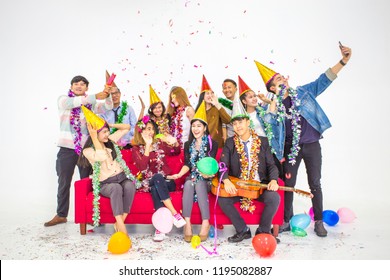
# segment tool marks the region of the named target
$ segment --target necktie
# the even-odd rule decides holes
[[[119,107],[115,109],[113,109],[114,115],[115,124],[118,120],[118,113]]]
[[[249,139],[248,141],[243,141],[244,147],[244,151],[246,155],[246,158],[249,159],[249,153],[247,144],[249,143]]]

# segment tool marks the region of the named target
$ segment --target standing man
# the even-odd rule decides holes
[[[294,187],[296,183],[298,169],[302,159],[305,163],[306,170],[308,177],[308,182],[311,192],[314,196],[312,202],[314,214],[315,226],[314,230],[317,235],[321,237],[327,237],[327,232],[323,224],[323,197],[321,185],[321,174],[322,158],[321,147],[319,142],[325,130],[331,127],[330,121],[316,100],[316,97],[326,90],[331,83],[336,79],[339,72],[348,62],[352,54],[351,49],[340,44],[340,48],[342,57],[332,68],[330,68],[315,81],[295,89],[291,88],[288,83],[288,79],[256,61],[255,62],[266,86],[268,91],[274,93],[277,99],[277,119],[282,128],[283,133],[278,146],[279,152],[284,152],[284,156],[283,169],[285,173],[285,185]],[[280,228],[279,232],[290,231],[290,226],[289,222],[293,215],[293,192],[286,192],[284,199],[285,204],[284,215],[284,223]]]
[[[112,111],[111,109],[100,116],[105,119],[108,123],[112,124],[116,123],[117,124],[130,124],[130,131],[119,140],[117,144],[124,149],[130,149],[132,140],[134,135],[134,131],[137,120],[134,110],[131,106],[128,105],[127,101],[121,101],[121,91],[114,82],[111,87],[110,92],[112,97],[113,105]],[[106,82],[110,76],[106,70]],[[115,129],[111,129],[111,134],[117,130]]]
[[[226,99],[222,98],[218,98],[219,103],[224,106],[225,109],[227,113],[231,116],[234,97],[237,91],[237,84],[234,80],[230,79],[225,79],[223,82],[222,87],[222,91],[226,98]],[[227,124],[223,124],[222,128],[223,138],[224,143],[228,137],[230,137],[234,136],[234,133],[233,128],[231,123]]]
[[[102,114],[104,111],[112,109],[112,101],[109,92],[111,87],[106,85],[103,91],[94,95],[86,95],[89,83],[85,77],[81,76],[75,76],[71,81],[71,87],[67,95],[63,95],[58,98],[58,105],[60,120],[60,134],[58,142],[59,150],[56,162],[56,170],[58,178],[57,207],[57,213],[52,220],[44,223],[44,227],[52,226],[67,222],[67,217],[69,209],[70,186],[76,165],[83,146],[88,136],[88,132],[85,117],[81,109],[81,104]],[[84,178],[89,176],[91,172],[91,168],[83,168],[79,166],[80,178]],[[98,100],[105,100],[105,103],[95,102]]]
[[[265,205],[259,224],[255,234],[264,233],[270,233],[271,226],[273,218],[280,204],[280,197],[277,191],[279,187],[277,183],[278,175],[278,170],[274,162],[269,143],[267,137],[258,136],[250,127],[250,121],[249,117],[237,95],[236,95],[233,106],[232,117],[231,121],[235,134],[233,137],[228,138],[223,149],[220,161],[224,163],[228,169],[227,172],[220,172],[224,186],[225,191],[233,196],[229,197],[218,197],[218,203],[222,210],[231,221],[237,233],[228,238],[228,242],[236,243],[252,237],[250,229],[235,207],[234,204],[243,198],[239,196],[234,196],[238,191],[236,187],[228,177],[231,176],[245,180],[254,180],[268,184],[267,189],[263,191],[257,200],[264,203]],[[275,240],[279,243],[279,238]]]

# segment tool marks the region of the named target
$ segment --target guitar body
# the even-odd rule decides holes
[[[260,195],[262,193],[262,189],[258,186],[255,186],[260,184],[260,182],[253,180],[248,180],[244,181],[249,183],[245,187],[238,183],[243,180],[240,179],[235,177],[229,176],[230,181],[234,184],[237,189],[237,193],[235,194],[231,194],[225,191],[223,182],[221,183],[219,192],[219,196],[222,197],[231,197],[240,196],[252,199],[257,199]],[[219,180],[217,177],[214,177],[212,181],[211,192],[215,195],[217,195],[218,190]]]
[[[234,184],[237,190],[237,194],[230,194],[225,191],[223,182],[221,183],[219,191],[219,196],[224,197],[229,197],[240,196],[253,199],[257,199],[262,193],[263,189],[267,189],[267,185],[254,180],[243,180],[233,176],[229,176],[230,181]],[[291,187],[279,186],[279,190],[293,192],[298,194],[309,198],[313,198],[313,194],[309,192],[301,190]],[[218,192],[219,179],[215,176],[212,181],[211,192],[216,196]]]

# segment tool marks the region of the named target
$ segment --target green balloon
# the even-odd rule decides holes
[[[219,168],[218,163],[214,158],[210,157],[204,157],[203,159],[199,160],[196,164],[199,171],[201,173],[208,176],[211,176],[217,173]]]
[[[293,235],[301,237],[303,237],[307,236],[307,232],[303,229],[296,227],[292,227],[292,231]]]

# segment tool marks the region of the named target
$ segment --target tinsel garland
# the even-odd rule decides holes
[[[151,116],[151,119],[156,123],[160,134],[170,134],[169,120],[166,115],[162,115],[161,118],[162,119],[157,120],[157,118],[153,116]]]
[[[271,124],[267,123],[268,122],[262,121],[262,123],[264,126],[265,132],[269,142],[269,144],[271,148],[271,152],[275,154],[276,152],[274,148],[272,147],[271,142],[273,137],[274,137],[272,128]],[[264,117],[266,113],[266,110],[260,106],[257,106],[255,109],[257,113],[257,115],[259,115],[262,120],[264,120]]]
[[[300,116],[299,105],[300,107],[300,101],[297,96],[297,91],[291,88],[288,89],[288,93],[291,98],[291,107],[289,110],[290,114],[286,114],[286,109],[283,103],[283,97],[287,88],[282,84],[281,90],[277,96],[277,105],[278,111],[277,113],[279,122],[284,121],[284,117],[291,119],[291,125],[293,136],[292,142],[292,146],[290,152],[288,155],[289,164],[290,162],[293,166],[296,162],[296,157],[300,150],[299,142],[301,133]]]
[[[226,108],[230,110],[232,110],[233,106],[233,102],[230,100],[224,98],[220,98],[219,96],[218,101],[219,103]]]
[[[93,224],[95,227],[99,225],[100,221],[100,201],[99,203],[100,197],[100,176],[101,162],[97,160],[93,165],[92,186],[93,184],[93,214],[92,216]],[[141,186],[141,182],[135,178],[136,177],[132,174],[125,161],[123,160],[121,152],[118,146],[115,143],[114,146],[117,156],[115,160],[120,164],[128,179],[132,181],[135,185],[138,190]]]
[[[183,114],[186,108],[187,107],[177,107],[175,111],[172,116],[171,129],[172,136],[176,138],[178,142],[180,147],[183,147],[182,139],[183,127],[182,129]]]
[[[252,143],[250,153],[250,157],[252,165],[249,171],[249,163],[244,150],[244,145],[236,134],[233,137],[235,145],[237,151],[240,156],[241,169],[241,173],[240,178],[244,180],[251,180],[255,179],[256,173],[258,171],[259,159],[258,155],[260,151],[261,144],[261,140],[251,128],[250,131],[252,138]],[[252,199],[246,198],[242,198],[240,208],[245,211],[249,211],[252,215],[256,207],[253,203]]]
[[[73,142],[75,147],[75,151],[79,156],[82,150],[81,139],[82,141],[81,124],[80,119],[81,107],[76,107],[71,110],[70,119],[70,124],[72,125],[73,129],[75,132]],[[69,90],[68,95],[70,97],[74,97],[76,96],[73,91]],[[90,110],[91,110],[92,106],[91,104],[86,104],[85,106]]]
[[[195,146],[196,144],[196,139],[193,140],[189,148],[191,167],[191,179],[193,183],[194,184],[195,184],[200,180],[204,180],[204,178],[200,173],[198,169],[196,164],[196,160],[199,160],[198,161],[202,159],[206,156],[207,150],[207,145],[208,139],[206,135],[203,135],[201,141],[201,145],[199,149],[199,152],[197,151]]]
[[[123,119],[126,114],[127,114],[128,105],[127,101],[122,101],[121,104],[121,109],[119,115],[118,113],[118,118],[116,123],[118,124],[122,124],[123,123]],[[111,130],[111,134],[117,131],[119,129],[115,128],[112,128]]]

